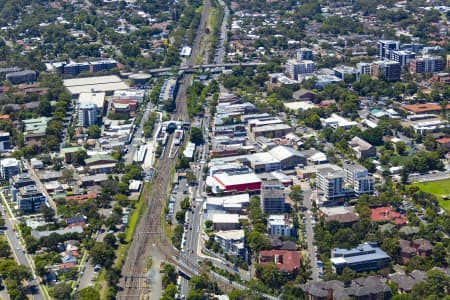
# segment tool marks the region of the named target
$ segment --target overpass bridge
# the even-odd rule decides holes
[[[212,64],[190,65],[186,65],[178,67],[171,67],[152,69],[148,70],[148,74],[157,75],[164,73],[174,72],[181,71],[190,71],[201,70],[203,71],[209,69],[229,69],[236,66],[247,67],[256,67],[260,65],[264,65],[267,63],[261,62],[248,62],[244,63],[232,63]]]

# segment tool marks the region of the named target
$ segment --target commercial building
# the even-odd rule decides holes
[[[13,177],[15,175],[20,173],[20,161],[14,158],[5,158],[0,161],[0,175],[2,180],[6,180],[6,181]]]
[[[398,62],[401,66],[408,65],[409,65],[410,61],[414,59],[415,59],[416,55],[414,52],[407,50],[398,50],[394,51],[391,51],[391,60],[394,61]]]
[[[365,75],[373,76],[372,75],[372,67],[370,63],[360,62],[362,63],[357,63],[356,67],[357,67],[358,72],[358,76]]]
[[[97,109],[96,105],[92,104],[82,104],[79,106],[78,113],[78,120],[79,126],[84,127],[88,127],[97,123]]]
[[[47,123],[52,119],[49,117],[39,117],[41,118],[28,119],[22,120],[24,133],[41,133],[45,134],[47,126]]]
[[[280,138],[293,131],[292,127],[288,125],[283,123],[284,124],[280,124],[266,125],[252,128],[251,131],[253,138],[256,138],[262,136],[269,138]]]
[[[35,82],[37,78],[37,75],[35,71],[29,70],[25,70],[21,71],[8,73],[6,75],[6,80],[12,83],[13,84],[18,84],[22,83]]]
[[[309,74],[313,73],[315,70],[315,65],[314,61],[310,60],[304,60],[300,61],[292,60],[288,60],[285,66],[285,71],[289,78],[290,78],[294,80],[298,80],[298,75]]]
[[[323,281],[311,281],[305,284],[300,285],[300,287],[303,291],[307,300],[328,300],[347,299],[370,300],[387,300],[391,298],[392,293],[390,287],[375,276],[363,277],[357,278],[351,281],[350,285],[345,285],[345,283],[341,281],[336,280],[321,282]]]
[[[247,251],[245,245],[245,235],[244,230],[239,229],[237,230],[219,231],[214,234],[214,239],[224,251],[224,253],[237,257],[247,262]]]
[[[124,90],[128,90],[129,86],[121,79],[115,75],[109,75],[107,76],[100,76],[80,78],[66,79],[63,82],[63,84],[68,90],[72,96],[72,98],[76,98],[82,93],[96,93],[105,92],[106,95],[112,95],[116,91]]]
[[[400,80],[401,70],[401,66],[398,62],[390,60],[386,60],[382,61],[379,61],[373,62],[372,67],[372,76],[378,79],[383,79],[387,81],[396,81]]]
[[[442,57],[438,56],[424,56],[422,57],[417,57],[417,58],[410,61],[409,70],[412,73],[431,73],[438,72],[442,71],[444,67],[444,63]]]
[[[240,220],[239,222],[240,216],[237,214],[215,213],[210,217],[210,219],[213,223],[213,229],[216,231],[221,231],[236,230],[240,228]]]
[[[250,163],[251,168],[253,169],[255,173],[269,172],[279,170],[281,169],[281,164],[279,160],[271,155],[270,153],[266,152],[260,152],[254,154],[248,155],[248,159]]]
[[[307,48],[299,48],[301,49],[297,50],[297,61],[301,61],[308,60],[313,61],[314,59],[313,51],[311,49]]]
[[[62,76],[76,76],[82,73],[94,73],[113,69],[117,67],[117,61],[112,59],[108,60],[104,60],[91,62],[73,62],[69,61],[65,62],[57,62],[47,65],[47,68]]]
[[[18,174],[13,176],[11,182],[11,187],[17,189],[21,188],[26,186],[35,185],[35,181],[31,179],[28,173],[20,173]]]
[[[376,148],[369,143],[362,139],[356,136],[351,140],[349,141],[349,145],[356,153],[357,158],[360,159],[365,159],[371,157],[375,157],[376,155]]]
[[[0,152],[6,151],[10,149],[10,136],[9,132],[0,132]]]
[[[341,274],[344,268],[349,268],[357,272],[365,272],[378,270],[387,267],[391,259],[389,255],[388,255],[375,244],[367,242],[352,249],[344,249],[336,248],[331,251],[331,257],[330,259],[333,271],[338,274]]]
[[[43,193],[37,190],[36,186],[31,185],[22,187],[18,190],[18,194],[16,196],[18,208],[24,213],[33,213],[38,211],[41,206],[46,205],[47,200]]]
[[[322,120],[323,125],[327,127],[331,127],[335,129],[340,128],[347,130],[354,126],[356,126],[358,123],[354,121],[350,121],[334,113],[330,116],[331,117]]]
[[[232,195],[220,197],[208,197],[204,204],[203,208],[205,213],[216,212],[237,213],[237,214],[241,213],[248,208],[250,200],[249,194],[246,193],[242,194]]]
[[[292,220],[288,216],[284,215],[269,215],[268,220],[267,226],[269,235],[273,235],[291,237],[295,237],[296,235],[296,230],[293,225]]]
[[[254,173],[238,174],[230,175],[226,173],[218,173],[212,176],[214,182],[214,186],[212,188],[213,192],[246,192],[259,191],[261,187],[261,179],[257,177]]]
[[[273,180],[271,181],[267,181],[263,182],[261,189],[261,207],[262,211],[266,214],[278,214],[282,213],[286,211],[285,196],[284,186],[278,181]]]
[[[319,89],[317,90],[322,90],[325,85],[337,83],[342,81],[342,79],[334,75],[318,75],[316,76],[317,80],[315,84],[315,88]]]
[[[263,264],[266,263],[273,263],[277,266],[281,273],[285,276],[291,277],[295,277],[298,271],[301,266],[300,257],[297,251],[281,250],[262,250],[259,254],[259,263]]]
[[[334,75],[337,77],[343,80],[347,78],[351,78],[352,80],[356,80],[358,76],[358,69],[354,67],[346,66],[338,66],[334,68],[333,67]]]
[[[273,148],[268,152],[270,155],[280,162],[280,166],[282,170],[289,169],[294,169],[297,165],[301,164],[306,165],[306,158],[303,154],[296,150],[290,147],[280,145]]]
[[[377,42],[378,50],[378,55],[379,59],[383,60],[384,59],[391,59],[391,52],[397,50],[399,50],[400,45],[400,41],[386,40],[380,40]]]
[[[97,155],[93,155],[89,158],[85,159],[85,164],[91,174],[108,173],[112,173],[116,168],[116,166],[117,160],[112,157],[112,156],[105,154],[95,154]]]

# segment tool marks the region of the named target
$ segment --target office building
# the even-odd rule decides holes
[[[409,65],[410,61],[414,59],[416,56],[417,55],[413,52],[408,50],[397,50],[391,52],[391,60],[394,61],[398,62],[401,66],[408,65]]]
[[[398,62],[390,60],[386,60],[382,61],[377,61],[372,64],[372,74],[375,78],[379,79],[383,79],[387,81],[396,81],[400,80],[401,70],[401,66]]]
[[[289,77],[290,78],[294,80],[298,80],[298,75],[305,74],[310,74],[314,72],[315,68],[315,63],[311,60],[304,60],[300,61],[292,60],[288,60],[285,66],[285,71],[286,73]]]
[[[442,57],[438,56],[422,56],[424,57],[419,57],[415,59],[411,60],[409,67],[410,72],[413,73],[428,73],[439,72],[443,70],[444,64]]]
[[[352,249],[346,249],[336,248],[331,251],[331,256],[330,260],[332,264],[332,269],[336,274],[341,274],[344,268],[349,268],[356,272],[366,272],[375,271],[387,267],[391,259],[389,255],[388,255],[375,244],[367,242]]]
[[[277,181],[264,181],[261,187],[261,207],[262,211],[266,214],[277,214],[285,212],[286,208],[285,201],[285,193],[283,185]]]
[[[27,186],[35,185],[35,181],[31,179],[28,173],[20,173],[18,174],[13,176],[12,179],[11,183],[11,187],[17,189]]]
[[[95,104],[81,104],[79,108],[78,115],[78,120],[79,126],[84,127],[88,127],[97,123],[97,108]]]
[[[379,59],[383,60],[386,59],[391,59],[391,52],[397,50],[399,50],[400,43],[399,41],[387,40],[380,40],[377,42],[378,50],[378,55]]]
[[[292,221],[289,217],[282,214],[280,215],[269,215],[268,220],[267,226],[269,235],[273,235],[291,237],[295,237],[296,235],[296,231],[293,225]]]
[[[17,200],[18,208],[24,213],[33,213],[38,211],[41,206],[46,205],[47,200],[43,193],[38,191],[35,186],[31,185],[20,188],[17,196]]]
[[[417,43],[414,43],[410,44],[404,44],[400,45],[400,50],[406,50],[411,51],[415,53],[417,53],[421,52],[424,47],[424,44]]]
[[[372,75],[372,68],[370,63],[360,62],[362,63],[357,63],[356,67],[357,67],[358,72],[358,76],[365,75],[373,76]]]
[[[9,132],[0,132],[0,152],[6,151],[10,149],[10,136]]]
[[[302,61],[307,60],[312,61],[314,60],[314,56],[312,50],[308,48],[302,48],[297,51],[297,61]]]
[[[3,180],[8,180],[14,176],[15,175],[20,173],[20,161],[14,158],[5,158],[0,161],[0,175]]]
[[[358,76],[358,72],[357,68],[348,66],[338,66],[334,68],[333,67],[334,75],[337,77],[343,80],[347,78],[351,78],[352,81],[356,80]]]

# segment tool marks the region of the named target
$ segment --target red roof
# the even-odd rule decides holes
[[[371,209],[371,221],[377,222],[388,221],[392,221],[397,225],[401,225],[406,223],[406,221],[403,217],[403,215],[397,212],[393,211],[392,207],[386,206],[384,207],[380,207]]]
[[[59,263],[58,267],[60,270],[64,269],[68,269],[72,268],[76,266],[75,263],[71,262],[66,263],[60,264]]]
[[[274,263],[280,270],[286,272],[291,273],[299,269],[300,265],[300,257],[297,251],[281,250],[264,250],[260,252],[260,263]]]
[[[445,144],[450,143],[450,138],[440,138],[442,139],[437,139],[436,142],[440,144]]]

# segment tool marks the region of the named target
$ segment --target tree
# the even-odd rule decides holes
[[[423,281],[415,285],[412,290],[410,294],[410,299],[416,300],[423,299],[448,299],[448,292],[450,289],[450,277],[446,275],[442,272],[438,270],[432,270],[427,272],[427,278]]]
[[[433,247],[432,252],[432,257],[433,261],[436,266],[447,266],[447,261],[448,257],[446,249],[442,242],[439,242]]]
[[[400,141],[395,144],[395,146],[396,150],[399,155],[405,155],[406,153],[406,146],[405,142]]]
[[[10,248],[9,244],[5,241],[0,241],[0,257],[5,258],[9,257],[11,254]]]
[[[202,132],[200,128],[196,127],[191,127],[190,136],[191,142],[192,142],[197,145],[200,145],[204,143],[204,140]]]
[[[78,300],[100,300],[100,293],[93,287],[88,287],[86,288],[81,290],[77,293],[76,298]]]
[[[116,246],[116,238],[113,233],[110,233],[106,234],[103,240],[104,245],[107,247],[114,248],[115,250]]]
[[[55,211],[51,208],[45,205],[43,205],[39,208],[39,212],[43,215],[44,220],[47,222],[51,222],[53,219],[55,215]]]
[[[115,254],[113,249],[109,248],[103,244],[101,243],[96,243],[91,250],[91,256],[95,264],[99,264],[106,267],[111,266],[114,259]]]
[[[100,137],[101,133],[101,128],[97,125],[92,125],[87,128],[88,137],[92,139],[96,139]]]
[[[278,268],[275,264],[271,263],[267,264],[258,264],[256,267],[256,277],[261,280],[264,284],[274,290],[279,288],[284,284],[285,280]]]
[[[71,288],[70,284],[69,284],[62,282],[55,285],[55,287],[53,289],[53,297],[58,300],[68,300],[72,298],[71,295],[72,288]]]

